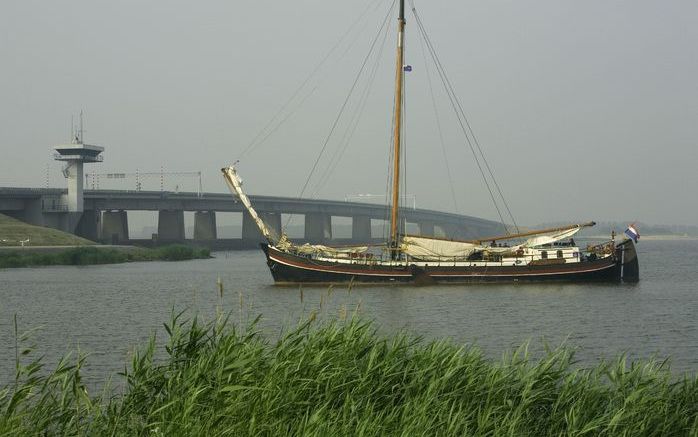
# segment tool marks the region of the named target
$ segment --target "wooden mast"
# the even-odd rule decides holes
[[[398,38],[396,68],[395,106],[394,119],[394,148],[393,152],[394,156],[392,198],[390,238],[391,253],[394,258],[397,254],[398,240],[398,218],[399,196],[400,168],[400,159],[402,108],[403,80],[404,74],[404,63],[403,59],[404,51],[404,36],[405,22],[404,11],[404,0],[400,0],[400,6],[398,22]]]

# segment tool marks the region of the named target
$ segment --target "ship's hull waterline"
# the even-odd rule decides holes
[[[592,261],[556,264],[476,266],[454,266],[442,265],[420,266],[408,264],[384,265],[358,262],[353,264],[328,262],[288,253],[267,244],[262,244],[269,268],[276,284],[319,284],[346,283],[365,284],[392,283],[422,285],[443,283],[458,284],[488,283],[541,282],[637,282],[639,267],[634,245],[631,241],[627,240],[616,245],[616,253],[611,256]]]

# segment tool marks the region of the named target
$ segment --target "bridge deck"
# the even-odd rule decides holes
[[[160,220],[165,221],[178,228],[167,235],[182,235],[181,215],[183,211],[244,212],[244,206],[229,193],[207,193],[150,191],[84,190],[84,210],[92,213],[100,211],[116,211],[107,219],[116,220],[126,239],[128,222],[125,216],[117,216],[128,211],[160,211]],[[306,216],[306,227],[318,228],[305,231],[309,239],[331,239],[331,229],[328,236],[322,237],[325,228],[331,225],[330,217],[350,217],[356,224],[356,231],[365,235],[371,225],[370,220],[384,220],[388,218],[388,209],[385,205],[322,199],[312,199],[257,195],[251,195],[251,200],[256,209],[279,227],[281,214],[297,214]],[[31,223],[58,228],[78,233],[76,220],[84,221],[85,215],[76,218],[74,213],[68,213],[65,201],[67,189],[21,188],[0,188],[0,213],[7,213]],[[425,235],[433,234],[435,225],[457,238],[489,236],[503,232],[502,224],[493,221],[466,215],[416,208],[403,208],[400,215],[406,222],[419,224],[420,229],[428,229]],[[201,217],[202,226],[209,228],[207,232],[215,232],[215,218]],[[253,234],[243,232],[243,238],[248,238]]]

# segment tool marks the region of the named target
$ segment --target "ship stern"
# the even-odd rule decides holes
[[[639,262],[634,242],[629,239],[623,241],[616,246],[618,264],[620,268],[620,279],[624,282],[634,283],[639,281]]]

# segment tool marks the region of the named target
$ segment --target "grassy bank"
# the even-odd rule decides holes
[[[0,435],[286,435],[492,435],[554,436],[563,435],[696,435],[698,431],[698,380],[686,378],[676,381],[661,364],[650,362],[628,364],[622,359],[581,371],[573,365],[573,353],[566,349],[555,349],[539,360],[529,359],[524,348],[500,361],[487,360],[477,348],[463,348],[448,342],[424,342],[405,335],[379,336],[371,325],[357,320],[318,325],[310,321],[270,343],[252,329],[240,331],[222,324],[182,323],[176,318],[165,326],[170,335],[164,360],[156,360],[154,340],[136,354],[124,376],[127,382],[123,393],[112,397],[90,397],[81,381],[80,371],[85,359],[67,359],[47,376],[40,376],[41,363],[36,361],[18,365],[17,381],[0,391]],[[21,348],[16,355],[24,360]]]
[[[138,248],[128,251],[109,248],[102,248],[91,246],[78,247],[55,253],[39,253],[18,251],[5,253],[0,253],[0,268],[9,268],[54,265],[81,265],[108,264],[141,261],[153,261],[158,260],[175,261],[206,258],[210,258],[210,250],[203,248],[195,248],[184,245],[170,245],[152,249]]]
[[[89,240],[64,232],[51,228],[31,225],[5,215],[0,214],[0,246],[17,246],[21,245],[21,241],[29,240],[29,244],[36,246],[65,246],[94,245],[95,243]]]

